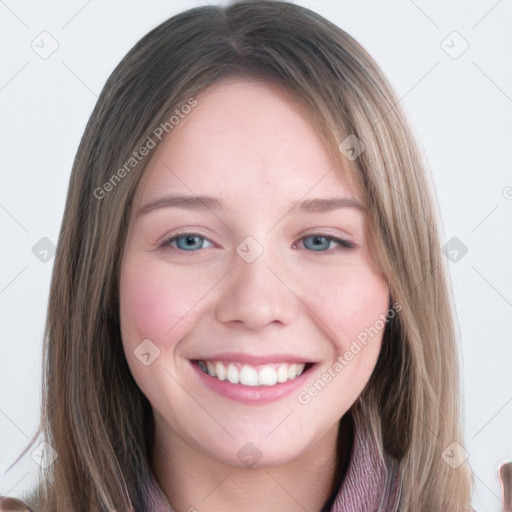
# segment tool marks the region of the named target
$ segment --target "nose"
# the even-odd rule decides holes
[[[293,288],[282,273],[267,261],[265,253],[254,262],[248,263],[241,258],[235,255],[234,266],[225,279],[216,306],[216,318],[222,323],[236,323],[252,330],[259,330],[271,324],[279,324],[286,325],[291,323],[297,314],[299,299],[292,290]]]

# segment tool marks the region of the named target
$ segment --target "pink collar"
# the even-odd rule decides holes
[[[359,414],[353,414],[354,424],[354,440],[347,471],[334,502],[330,512],[398,512],[400,497],[400,485],[398,475],[398,463],[393,459],[384,453],[384,458],[380,455],[378,444],[364,420],[359,419]],[[16,500],[11,501],[7,497],[0,499],[0,510],[5,510],[4,505],[17,503],[19,507],[23,503]]]
[[[400,485],[398,475],[398,466],[397,461],[386,454],[382,457],[378,445],[366,422],[361,419],[358,414],[353,414],[354,422],[354,440],[348,468],[330,512],[397,512],[400,499]]]

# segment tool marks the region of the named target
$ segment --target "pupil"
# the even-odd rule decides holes
[[[324,236],[319,235],[315,235],[310,238],[310,248],[315,250],[319,250],[324,249],[328,246],[329,243],[328,239]]]
[[[184,242],[184,246],[188,249],[195,248],[199,245],[200,245],[199,237],[195,236],[186,236],[181,238]]]

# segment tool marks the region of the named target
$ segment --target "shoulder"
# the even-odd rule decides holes
[[[23,501],[17,498],[5,496],[0,498],[0,512],[33,512]]]

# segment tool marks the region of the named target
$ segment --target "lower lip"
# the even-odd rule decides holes
[[[241,402],[251,404],[263,404],[275,401],[291,394],[303,385],[310,374],[311,368],[294,379],[271,386],[250,386],[239,384],[234,384],[226,380],[220,380],[207,374],[199,367],[197,363],[191,363],[194,369],[206,386],[213,391],[227,398]]]

